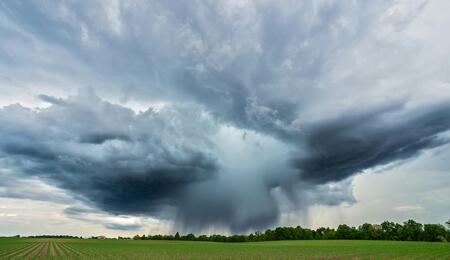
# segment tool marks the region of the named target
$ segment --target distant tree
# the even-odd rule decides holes
[[[172,235],[165,235],[161,238],[164,240],[173,240],[176,238]]]
[[[303,239],[308,240],[314,239],[314,235],[315,231],[314,233],[311,229],[303,229]]]
[[[228,238],[228,242],[246,242],[247,240],[247,236],[243,235],[232,235],[232,236]]]
[[[256,241],[263,241],[265,240],[265,236],[262,232],[258,231],[256,231],[254,235],[254,236],[253,240]]]
[[[227,242],[227,237],[222,235],[215,234],[210,236],[210,241],[219,242]]]
[[[166,236],[165,235],[157,234],[159,235],[149,236],[151,235],[147,236],[147,240],[165,240],[166,238]]]
[[[376,231],[372,224],[366,223],[364,223],[364,224],[358,227],[359,237],[360,239],[369,240],[379,239],[377,236]]]
[[[404,223],[401,229],[401,238],[402,240],[411,241],[417,241],[422,240],[423,229],[423,225],[413,220],[409,220],[405,222]]]
[[[191,233],[189,234],[188,234],[185,236],[181,237],[182,240],[188,240],[192,241],[196,239],[195,235]]]
[[[326,229],[325,227],[321,227],[317,229],[316,232],[316,239],[325,239],[325,235]]]
[[[336,239],[357,239],[357,234],[358,236],[356,229],[345,224],[340,224],[342,225],[339,225],[336,231]]]
[[[275,232],[270,229],[269,229],[264,232],[263,237],[261,241],[271,241],[276,240]]]
[[[278,227],[273,230],[269,229],[264,232],[257,232],[246,235],[234,234],[236,235],[226,236],[218,234],[210,235],[201,235],[197,237],[193,234],[182,236],[177,232],[175,235],[163,235],[159,234],[155,235],[141,236],[137,235],[132,238],[136,240],[172,240],[176,239],[183,240],[201,241],[224,242],[268,241],[279,240],[342,239],[366,239],[371,240],[382,239],[386,240],[433,241],[450,241],[450,230],[439,224],[427,224],[423,225],[413,220],[408,220],[402,224],[386,221],[380,224],[373,224],[365,223],[357,228],[342,224],[336,229],[321,227],[316,230],[299,227]],[[446,224],[450,226],[450,219]],[[57,236],[58,238],[67,236]]]
[[[209,241],[209,240],[208,236],[204,235],[200,235],[197,239],[197,240],[202,241]]]
[[[446,223],[448,227],[449,229],[450,227],[450,218]]]
[[[400,232],[402,227],[400,224],[392,222],[386,221],[385,221],[381,224],[382,238],[382,239],[387,240],[400,240]]]
[[[426,241],[438,241],[443,242],[447,241],[447,232],[445,228],[445,227],[440,224],[425,224],[424,227],[423,236],[423,240]]]
[[[284,240],[303,239],[299,237],[304,233],[304,230],[299,227],[298,227],[295,229],[291,227],[277,227],[274,232],[274,239],[277,240]]]
[[[335,230],[333,229],[322,227],[321,227],[316,230],[316,239],[334,239],[336,235],[335,232]]]
[[[383,233],[382,228],[380,224],[373,224],[372,227],[373,225],[374,235],[373,233],[374,239],[381,240],[383,235]]]

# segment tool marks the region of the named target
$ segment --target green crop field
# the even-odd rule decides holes
[[[64,239],[48,239],[2,238],[0,242],[0,259],[115,259],[450,259],[450,243],[405,242],[389,241],[352,241],[346,240],[336,241],[330,240],[312,241],[282,241],[270,242],[226,243],[179,241],[152,241],[98,240]]]

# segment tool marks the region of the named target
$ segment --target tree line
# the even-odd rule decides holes
[[[35,235],[33,236],[25,236],[28,238],[47,238],[64,239],[79,239],[83,238],[80,236],[62,235]],[[14,237],[20,237],[20,235],[18,235]]]
[[[366,223],[356,227],[352,227],[345,224],[338,225],[337,229],[321,227],[317,229],[313,229],[303,228],[299,226],[295,227],[278,227],[274,229],[269,229],[264,232],[257,232],[246,235],[232,235],[228,236],[216,234],[195,236],[194,234],[180,235],[178,232],[174,235],[137,235],[132,238],[136,240],[179,240],[200,241],[223,242],[251,242],[264,241],[287,240],[319,240],[336,239],[359,240],[387,240],[410,241],[450,242],[450,230],[440,224],[422,224],[412,220],[408,220],[402,224],[386,221],[380,224],[372,224]],[[450,227],[450,219],[446,224]]]

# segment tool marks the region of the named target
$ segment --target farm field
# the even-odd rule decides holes
[[[57,239],[1,238],[0,243],[0,259],[450,259],[450,243],[405,242],[393,241],[348,241],[343,240],[301,241],[285,241],[238,243],[223,243],[188,241],[145,241],[103,240]]]

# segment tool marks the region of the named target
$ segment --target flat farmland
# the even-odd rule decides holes
[[[71,243],[69,242],[74,242],[76,240],[48,239],[6,239],[2,238],[4,239],[0,239],[0,259],[54,259],[61,258],[61,259],[82,257],[86,255],[71,247]]]
[[[296,241],[255,242],[241,243],[226,243],[183,241],[149,241],[113,240],[53,239],[4,238],[0,240],[0,259],[450,259],[450,243],[405,242],[395,241],[352,241],[348,240]]]

